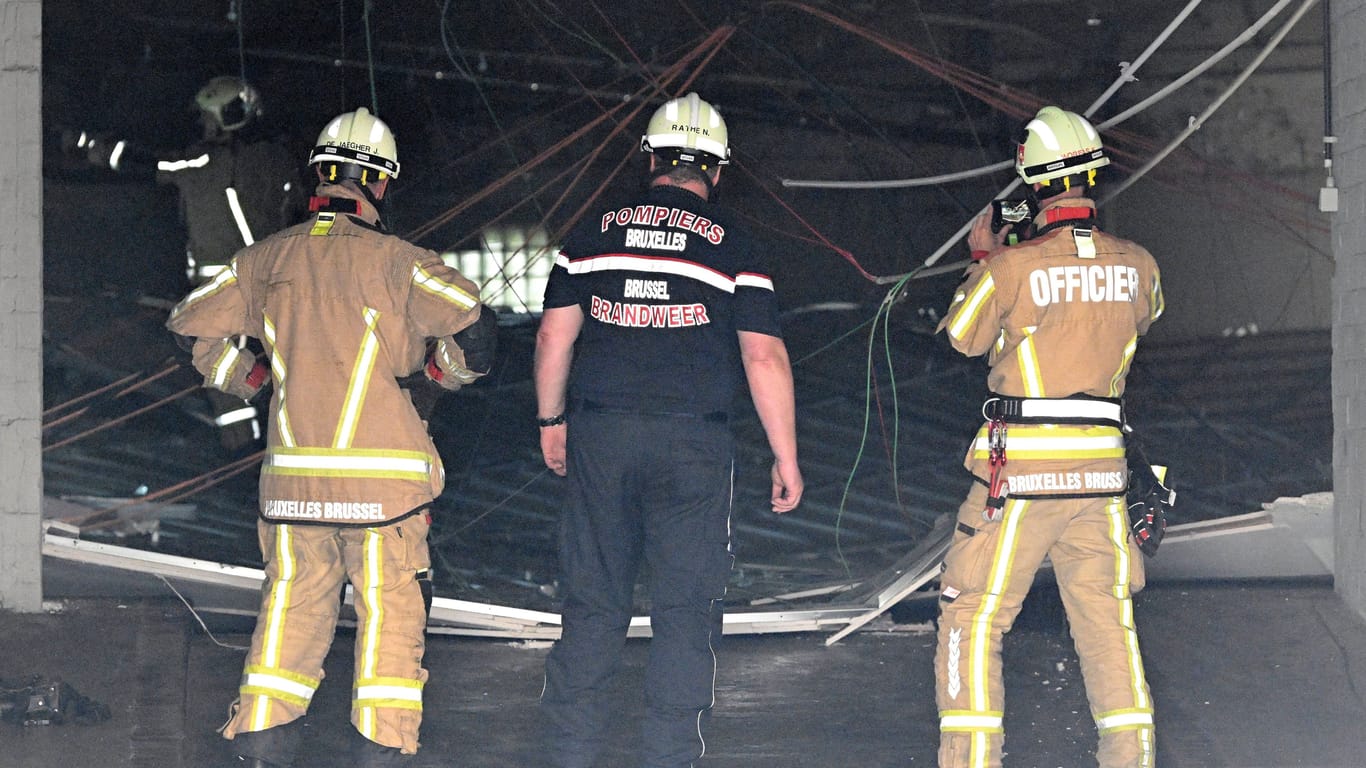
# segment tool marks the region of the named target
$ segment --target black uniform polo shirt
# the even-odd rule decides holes
[[[544,303],[547,309],[578,304],[585,314],[569,382],[569,397],[622,409],[698,413],[728,412],[743,377],[736,332],[748,331],[781,337],[776,297],[770,277],[750,239],[727,211],[682,188],[654,185],[637,204],[602,210],[578,223],[565,242],[548,281]]]

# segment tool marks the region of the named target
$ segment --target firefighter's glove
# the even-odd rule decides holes
[[[1164,536],[1168,524],[1167,520],[1175,501],[1175,492],[1157,481],[1140,495],[1130,494],[1129,514],[1132,534],[1137,545],[1145,555],[1151,557],[1155,555]]]
[[[251,402],[267,388],[270,381],[270,368],[267,360],[237,347],[232,339],[224,339],[216,343],[209,344],[201,338],[195,345],[196,367],[208,371],[203,384]],[[202,359],[207,363],[207,367],[200,367]]]
[[[406,391],[417,413],[424,422],[429,420],[441,397],[447,390],[440,384],[432,379],[429,373],[423,369],[397,380],[400,387]]]
[[[497,329],[496,318],[491,310],[482,307],[479,319],[473,324],[453,336],[438,340],[427,356],[425,367],[427,377],[445,389],[455,391],[465,385],[470,384],[491,371],[496,349]]]

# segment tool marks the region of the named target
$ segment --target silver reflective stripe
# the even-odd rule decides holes
[[[272,453],[269,457],[269,462],[272,466],[293,469],[352,471],[411,472],[429,474],[431,465],[427,459],[374,456],[343,456],[335,455]]]
[[[109,158],[109,167],[114,170],[118,170],[122,155],[126,148],[126,141],[120,140],[115,145]]]
[[[241,206],[236,189],[230,186],[224,189],[230,209],[237,227],[245,245],[252,245],[255,241]]]
[[[1009,451],[1013,454],[1032,452],[1049,452],[1115,450],[1123,449],[1124,443],[1122,436],[1067,437],[1052,438],[1016,436],[1016,430],[1012,429],[1009,438]],[[974,441],[974,451],[985,452],[990,450],[989,438],[981,437]]]
[[[1153,725],[1153,714],[1143,712],[1135,712],[1112,715],[1097,719],[1096,723],[1099,730],[1104,730],[1127,726]]]
[[[1102,401],[1079,399],[1060,399],[1056,400],[1040,399],[1023,399],[1021,403],[1021,416],[1027,418],[1087,418],[1119,422],[1121,417],[1120,404]]]
[[[256,672],[246,674],[244,684],[251,687],[277,690],[310,701],[315,691],[314,687],[284,677]]]
[[[362,685],[356,687],[354,698],[360,700],[383,699],[407,700],[418,702],[422,702],[422,689],[415,687],[384,685]]]
[[[223,427],[249,420],[255,419],[257,415],[256,408],[249,406],[237,409],[223,414],[213,419],[216,426]]]
[[[196,268],[195,273],[200,280],[210,280],[228,268],[227,265],[216,264],[214,265],[203,265]]]
[[[186,160],[174,161],[159,161],[157,164],[157,170],[166,172],[176,172],[191,168],[198,168],[206,166],[210,161],[210,156],[206,153],[195,158]]]

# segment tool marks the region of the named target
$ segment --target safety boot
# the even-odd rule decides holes
[[[236,762],[229,763],[236,768],[291,768],[302,740],[304,723],[302,717],[291,722],[261,731],[239,732],[231,741],[231,746]]]
[[[355,757],[354,768],[400,768],[410,764],[411,756],[403,755],[399,748],[385,746],[369,740],[365,739],[362,745],[355,750]]]

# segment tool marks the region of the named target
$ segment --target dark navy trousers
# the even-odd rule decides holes
[[[549,764],[558,768],[590,768],[601,751],[610,723],[619,710],[612,698],[614,677],[619,668],[638,576],[646,576],[652,633],[645,677],[646,710],[641,737],[642,768],[688,768],[706,751],[703,729],[713,705],[717,647],[722,629],[722,601],[732,564],[730,517],[733,482],[733,439],[725,419],[676,414],[645,414],[571,408],[567,440],[568,499],[559,523],[563,634],[547,656],[545,688],[540,703],[546,727]]]

